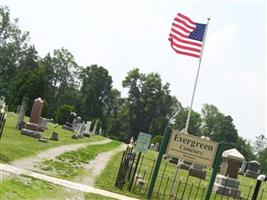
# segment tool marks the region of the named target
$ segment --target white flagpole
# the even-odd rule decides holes
[[[185,130],[186,134],[187,133],[189,125],[191,114],[194,98],[196,90],[197,84],[198,79],[200,70],[201,62],[204,49],[204,48],[206,37],[207,32],[210,18],[207,18],[208,22],[207,22],[205,31],[203,41],[203,47],[202,47],[200,56],[198,68],[195,80],[193,92],[192,96],[191,101],[189,112],[187,118]]]

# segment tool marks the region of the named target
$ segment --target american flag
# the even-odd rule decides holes
[[[177,53],[194,57],[199,58],[200,58],[202,49],[204,36],[206,28],[207,25],[193,22],[190,18],[180,13],[178,13],[174,20],[172,24],[171,31],[169,35],[169,40],[174,51]]]

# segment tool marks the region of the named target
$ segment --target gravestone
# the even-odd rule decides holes
[[[102,126],[101,128],[100,126],[98,134],[101,136],[103,136]]]
[[[154,148],[155,151],[159,151],[159,149],[160,143],[158,142],[156,142]]]
[[[39,138],[38,140],[39,142],[48,143],[48,138]]]
[[[217,193],[218,194],[224,195],[229,197],[233,197],[239,199],[241,195],[241,191],[239,189],[239,184],[240,184],[237,178],[238,176],[239,169],[241,165],[241,164],[245,159],[243,155],[236,149],[235,148],[223,152],[222,157],[222,161],[220,174],[216,176],[215,185],[214,183],[213,191]]]
[[[98,122],[98,119],[97,119],[94,125],[94,126],[93,130],[92,135],[95,135]]]
[[[90,131],[91,125],[91,121],[87,121],[87,123],[85,125],[85,129],[83,133],[84,136],[86,137],[90,137]]]
[[[40,118],[42,112],[43,104],[43,100],[40,98],[36,98],[38,99],[35,99],[32,107],[30,119],[28,123],[26,125],[26,129],[35,131],[39,131],[40,128],[39,124]]]
[[[3,131],[4,128],[7,115],[6,113],[7,109],[7,106],[5,104],[5,97],[1,96],[0,99],[0,139],[1,139]]]
[[[73,139],[77,139],[82,138],[84,137],[82,132],[83,130],[83,126],[85,126],[81,123],[79,123],[76,128],[75,132],[72,137]]]
[[[247,161],[243,161],[243,162],[239,170],[239,174],[244,175],[245,172],[247,167]]]
[[[53,132],[50,138],[50,140],[58,141],[60,139],[58,137],[58,133],[54,132]]]
[[[20,130],[25,127],[24,117],[26,113],[27,109],[28,101],[29,100],[28,97],[23,97],[23,99],[19,110],[18,119],[16,126],[17,129]]]
[[[129,148],[133,148],[134,146],[134,138],[132,136],[128,145]]]
[[[170,163],[177,165],[179,163],[179,159],[175,157],[171,157],[169,160],[169,164]]]
[[[194,163],[193,162],[189,169],[189,176],[192,176],[197,177],[201,179],[205,179],[206,177],[206,171],[204,166]]]
[[[47,125],[47,121],[48,122],[46,118],[44,118],[40,117],[39,125],[40,127],[40,131],[44,131],[48,129]]]
[[[260,163],[254,160],[255,161],[251,161],[247,163],[247,167],[244,175],[248,177],[255,178],[255,179],[259,176],[260,172],[260,167],[261,167]]]

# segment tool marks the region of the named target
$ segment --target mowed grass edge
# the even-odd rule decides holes
[[[0,184],[0,200],[23,200],[49,199],[59,200],[68,198],[74,194],[81,193],[85,198],[85,200],[113,200],[113,198],[106,197],[99,195],[91,193],[85,193],[67,188],[40,180],[28,177],[15,177],[17,178],[12,178],[4,180]]]

